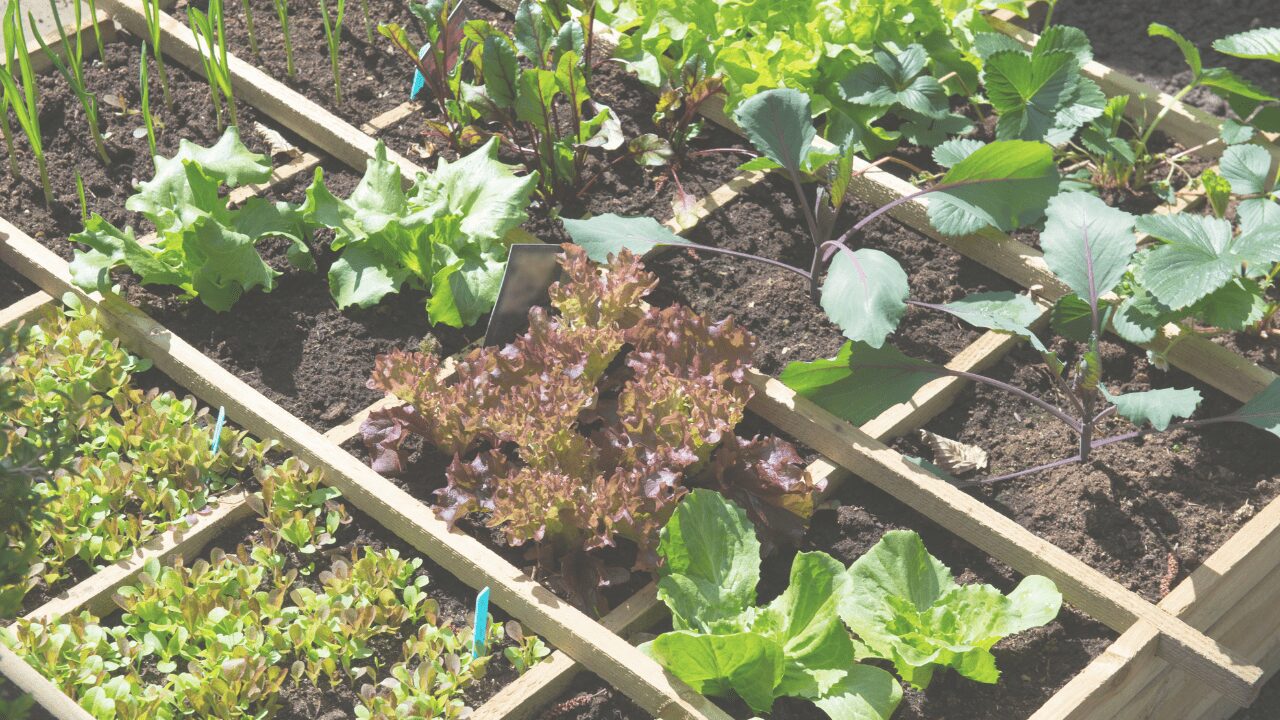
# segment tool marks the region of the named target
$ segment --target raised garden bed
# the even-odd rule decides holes
[[[751,407],[768,422],[836,462],[812,455],[808,472],[835,485],[847,477],[840,465],[862,476],[839,489],[831,509],[819,511],[802,547],[829,551],[847,565],[892,527],[916,528],[965,583],[982,579],[1008,591],[1017,574],[1044,574],[1059,584],[1071,606],[1053,625],[996,647],[999,660],[1019,676],[991,689],[942,675],[926,694],[909,691],[895,717],[976,717],[974,706],[1039,717],[1107,717],[1099,707],[1147,691],[1145,683],[1180,678],[1183,692],[1196,688],[1206,718],[1227,706],[1215,692],[1243,703],[1261,683],[1266,634],[1239,632],[1260,607],[1245,596],[1272,596],[1266,551],[1274,522],[1265,470],[1214,509],[1237,525],[1248,519],[1227,506],[1245,496],[1258,513],[1234,535],[1221,527],[1189,537],[1183,570],[1193,575],[1162,599],[1144,570],[1128,590],[879,444],[928,423],[958,435],[947,423],[969,409],[960,378],[940,378],[856,428],[835,419],[754,370],[748,377],[756,392]],[[418,498],[377,475],[337,446],[352,437],[365,412],[319,436],[377,397],[361,387],[374,353],[415,346],[429,331],[421,315],[422,298],[404,293],[404,308],[367,320],[354,310],[307,313],[327,299],[321,274],[283,277],[273,294],[246,296],[233,314],[221,316],[127,283],[126,299],[160,318],[158,324],[118,298],[108,296],[99,307],[106,325],[206,402],[227,406],[230,418],[260,436],[281,438],[287,448],[314,465],[359,508],[466,586],[493,588],[495,603],[562,649],[476,710],[479,717],[526,716],[549,703],[549,717],[601,717],[635,712],[694,717],[750,716],[746,705],[711,705],[622,639],[645,628],[662,630],[664,611],[648,586],[596,623],[520,573],[521,559],[445,528]],[[885,225],[862,240],[916,266],[911,290],[928,301],[949,301],[958,292],[1041,284],[1050,298],[1061,291],[1028,251],[990,234],[939,246],[918,202],[899,206],[906,227]],[[747,309],[739,317],[764,339],[763,369],[775,374],[787,361],[831,354],[833,333],[811,318],[770,313],[771,273],[738,274],[741,266],[691,261],[681,253],[654,261],[665,283],[654,299],[660,306],[680,300],[713,317],[728,302]],[[669,226],[707,244],[774,252],[784,258],[802,248],[805,237],[771,231],[768,222],[795,227],[795,206],[778,191],[776,176],[733,172],[731,163],[710,163],[685,184],[707,198]],[[249,67],[234,65],[241,99],[358,173],[373,152],[372,123],[363,132],[321,111],[323,83],[302,87],[310,102]],[[919,325],[896,340],[902,348],[966,370],[989,367],[1018,343],[1013,337],[950,323]],[[1189,338],[1168,352],[1169,361],[1236,398],[1247,399],[1267,384],[1267,373],[1206,342]],[[562,211],[641,213],[668,220],[671,197],[647,192],[660,173],[628,172],[603,182],[600,196]],[[24,228],[3,224],[3,257],[53,296],[71,290],[66,265],[43,253]],[[905,192],[901,181],[873,168],[859,176],[861,203]],[[783,590],[789,555],[766,561],[762,602]],[[196,63],[185,35],[168,26],[165,48],[172,65]],[[335,194],[344,197],[357,178],[317,155],[303,174],[324,163]],[[133,32],[142,32],[139,5],[113,0],[102,5]],[[561,239],[549,207],[524,226],[545,241]],[[391,159],[409,175],[416,168],[411,131]],[[233,332],[232,317],[265,317],[258,337]],[[32,680],[23,686],[62,717],[66,706]],[[605,680],[566,688],[578,667],[572,657]],[[812,705],[783,703],[773,708],[776,717],[806,717]],[[298,198],[299,180],[267,188],[267,198]],[[632,103],[623,124],[645,129],[646,103]],[[324,347],[334,334],[368,337],[349,349]],[[442,350],[450,355],[477,335],[447,335]],[[348,8],[348,34],[359,25],[358,7]],[[320,264],[330,263],[322,243],[312,249]],[[639,89],[621,83],[620,95],[634,99]],[[1073,551],[1072,542],[1050,532],[1050,540]],[[1141,388],[1144,378],[1128,378],[1125,391]],[[1127,675],[1116,682],[1116,652]],[[6,319],[27,313],[25,306],[6,313]],[[943,412],[959,396],[961,409]],[[1200,456],[1185,461],[1203,470]],[[1112,649],[1097,656],[1120,633]]]

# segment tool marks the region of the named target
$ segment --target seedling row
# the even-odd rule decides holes
[[[1042,329],[1051,314],[1059,312],[1054,303],[1068,290],[1080,290],[1068,283],[1066,288],[1055,274],[1061,275],[1060,266],[1037,259],[1038,252],[989,229],[956,240],[940,232],[927,216],[927,199],[913,199],[890,209],[898,217],[926,234],[951,244],[1026,286],[1037,286],[1024,300],[1009,299],[1010,304],[996,312],[1016,310],[1016,322],[1023,330],[1012,329],[1007,318],[1001,318],[1000,324],[987,324],[991,329],[983,335],[972,334],[975,340],[947,364],[944,372],[924,371],[920,382],[906,392],[912,397],[904,402],[885,402],[868,416],[847,415],[840,419],[823,409],[836,409],[822,402],[822,389],[809,391],[824,407],[816,406],[782,384],[752,370],[745,371],[746,386],[754,390],[749,407],[793,439],[834,459],[836,463],[820,459],[808,466],[804,481],[814,490],[802,491],[816,500],[818,487],[825,483],[829,491],[844,477],[838,466],[852,470],[863,479],[876,484],[998,559],[1013,566],[1016,571],[1036,576],[1038,573],[1057,583],[1069,603],[1116,629],[1127,631],[1122,641],[1140,644],[1152,663],[1170,663],[1209,683],[1216,690],[1244,703],[1259,684],[1262,671],[1241,662],[1231,652],[1238,649],[1213,630],[1205,631],[1224,643],[1219,645],[1174,618],[1193,606],[1186,600],[1187,593],[1171,593],[1168,598],[1179,597],[1178,603],[1162,601],[1160,607],[1126,589],[1081,562],[1031,534],[1017,524],[949,484],[956,480],[939,480],[936,468],[924,470],[903,460],[902,456],[871,438],[892,438],[927,422],[955,399],[975,373],[995,364],[1002,355],[1018,344],[1018,337],[1027,335],[1032,329]],[[706,713],[708,717],[722,711],[687,693],[690,692],[675,679],[658,680],[635,671],[629,659],[645,664],[648,660],[610,634],[606,640],[596,640],[596,633],[581,628],[592,627],[586,616],[571,612],[562,615],[545,606],[548,599],[539,597],[537,589],[511,587],[511,580],[520,574],[512,565],[500,560],[492,551],[480,549],[489,557],[488,566],[477,573],[470,567],[467,572],[455,572],[470,584],[480,586],[493,573],[504,579],[504,587],[495,591],[495,600],[501,605],[503,592],[515,592],[516,607],[525,608],[525,602],[531,610],[516,611],[518,617],[530,617],[528,624],[536,630],[539,624],[551,622],[554,632],[539,630],[557,645],[603,676],[624,693],[631,695],[650,711],[657,713],[671,703],[691,713]],[[344,476],[335,483],[359,499],[352,499],[358,506],[391,509],[391,520],[384,519],[383,514],[373,512],[382,522],[400,528],[407,518],[409,538],[419,550],[438,560],[450,571],[459,562],[456,548],[449,548],[449,562],[438,558],[434,553],[443,552],[438,545],[429,550],[426,546],[447,538],[449,543],[459,536],[442,534],[438,522],[415,510],[406,513],[396,508],[417,507],[418,500],[361,467],[358,471],[354,459],[335,449],[318,450],[310,444],[316,433],[295,418],[272,406],[264,413],[255,404],[270,405],[267,400],[224,371],[220,375],[228,382],[202,386],[213,398],[220,399],[228,394],[228,384],[244,392],[254,403],[238,402],[226,406],[232,408],[231,416],[264,437],[284,436],[287,445],[304,457],[319,453],[321,466]],[[660,245],[688,245],[673,233],[688,234],[695,231],[708,215],[714,218],[724,213],[723,205],[731,208],[742,192],[759,187],[771,179],[792,176],[803,181],[800,170],[807,173],[822,172],[822,164],[831,160],[821,159],[824,146],[818,140],[808,158],[802,156],[788,168],[787,155],[770,146],[768,140],[751,133],[751,126],[746,124],[756,150],[764,157],[753,163],[755,168],[768,169],[768,172],[745,171],[700,202],[695,196],[676,199],[675,217],[666,230],[651,220],[628,227],[621,217],[611,221],[601,215],[602,221],[615,223],[606,230],[589,227],[591,222],[565,223],[568,234],[586,247],[595,260],[604,261],[607,255],[629,246],[640,252]],[[398,168],[407,180],[417,169],[413,161],[394,151],[379,155],[372,138],[329,115],[251,67],[239,63],[232,55],[224,61],[226,75],[242,99],[250,98],[249,104],[265,111],[284,128],[355,168],[362,169],[367,157],[383,158],[385,171],[371,166],[371,172],[389,172]],[[1171,343],[1167,339],[1152,336],[1159,359],[1191,371],[1192,373],[1242,400],[1249,400],[1275,377],[1257,366],[1197,336]],[[1229,556],[1214,567],[1233,570],[1234,584],[1222,583],[1227,589],[1213,600],[1220,607],[1231,607],[1257,580],[1256,576],[1270,571],[1252,566],[1252,574],[1240,579],[1244,571],[1233,565],[1237,560],[1242,567],[1257,556],[1256,546],[1237,539],[1243,536],[1266,538],[1266,519],[1271,514],[1269,505],[1235,538],[1205,562],[1204,567],[1214,564],[1225,552]],[[375,445],[370,454],[376,468],[389,471],[395,463],[408,458],[393,459],[407,429],[412,432],[413,422],[397,418],[393,403],[380,401],[372,414],[373,421],[363,426],[366,436],[390,432],[398,438],[393,445]],[[719,523],[717,526],[727,528],[724,535],[734,536],[735,514],[728,506],[717,505],[713,497],[705,493],[718,488],[729,498],[734,497],[735,488],[722,483],[694,491],[697,502],[671,516],[669,528],[677,527],[682,517],[686,523]],[[916,190],[904,181],[852,156],[846,163],[852,178],[848,188],[862,198],[875,199],[878,193],[892,193],[892,199],[912,194]],[[422,383],[435,373],[426,373],[421,369],[434,365],[421,365],[430,355],[401,354],[398,360],[393,352],[382,375],[371,380],[371,389],[398,391],[403,401],[410,398],[402,393],[415,384]],[[604,625],[619,632],[635,630],[661,617],[662,606],[649,586],[603,620]],[[517,681],[511,688],[525,690],[541,700],[546,699],[548,688],[558,687],[572,672],[572,665],[563,655],[553,655],[545,670],[533,669],[526,680]],[[598,613],[617,600],[585,600],[587,593],[567,591],[563,581],[567,574],[562,565],[558,586],[555,577],[547,578],[543,558],[536,558],[537,575],[573,603]],[[34,246],[21,251],[45,282],[68,290],[68,272],[58,269],[58,262],[39,254]],[[466,496],[464,478],[451,468],[450,485],[454,490],[458,510],[445,515],[468,513],[469,508],[484,507],[502,513],[501,506],[477,505],[475,503],[493,503],[481,495]],[[159,18],[165,34],[164,52],[193,64],[198,58],[202,64],[207,61],[191,50],[198,43],[183,44],[179,39],[176,49],[167,45],[168,40],[184,37],[174,21]],[[145,27],[145,14],[137,7],[120,7],[116,3],[103,3],[128,28],[136,32]],[[347,287],[340,281],[335,284],[333,272],[328,276],[337,304],[353,304],[368,296],[369,288]],[[1071,697],[1059,701],[1058,712],[1082,712],[1078,700],[1080,684],[1090,687],[1091,678],[1098,672],[1091,669],[1069,688]],[[449,382],[469,382],[465,373],[460,379],[423,384],[409,395],[420,399],[449,393]],[[534,192],[541,203],[564,192],[563,186],[541,183]],[[200,353],[185,345],[183,351],[191,355],[190,359],[176,360],[178,368],[209,363]],[[928,685],[929,675],[909,676],[908,665],[894,663],[899,675],[916,685]],[[438,310],[465,322],[467,308],[455,298],[453,306]],[[695,109],[725,121],[724,115],[716,112],[720,100],[713,95],[710,102]],[[122,317],[135,324],[134,332],[145,322],[124,304],[117,306]],[[833,318],[849,338],[867,331],[849,325],[833,314]],[[318,157],[296,160],[291,165],[304,173],[319,162]],[[1227,376],[1221,372],[1222,358],[1231,357],[1231,366],[1243,368],[1243,373]],[[226,302],[227,297],[216,293],[196,293],[204,304]],[[348,406],[325,407],[320,422],[329,422]],[[757,527],[768,526],[767,515],[758,515],[759,506],[751,501],[744,502],[747,508],[757,508],[753,519]],[[430,277],[419,275],[423,285],[430,285],[430,298],[444,295],[443,286],[425,282]],[[622,530],[623,537],[640,541],[648,530]],[[688,618],[678,621],[685,624],[684,632],[696,630],[698,624]],[[70,274],[71,279],[83,275],[83,258],[76,258],[82,273],[77,273],[73,263]],[[869,697],[871,686],[859,686],[854,695]],[[589,163],[584,163],[576,177],[590,177]],[[254,292],[252,286],[243,287],[231,294],[233,304],[242,291]],[[533,149],[525,164],[542,162],[542,159],[531,160],[541,153]],[[408,113],[405,105],[388,113],[384,117]],[[596,112],[597,122],[608,124],[607,112]],[[335,85],[332,102],[341,109],[342,103]],[[627,271],[615,265],[611,273],[627,278]],[[874,684],[881,676],[870,673],[861,679]],[[411,368],[416,380],[395,373]],[[744,596],[754,594],[755,587],[740,586]],[[537,687],[537,678],[545,674],[549,685]],[[721,694],[720,686],[703,688],[706,693]],[[405,153],[422,152],[421,146],[404,147]],[[857,623],[856,614],[843,619],[850,627]],[[522,562],[509,552],[503,553],[518,567]],[[521,11],[528,23],[530,10],[525,8],[516,14],[518,25]],[[519,535],[507,530],[507,540],[520,541]],[[641,553],[661,549],[640,544]],[[430,68],[417,63],[424,76],[430,76]],[[162,356],[173,350],[164,346],[156,349]],[[670,547],[660,556],[670,564]],[[716,344],[708,341],[693,344],[713,348]],[[462,456],[462,450],[472,444],[464,442],[456,446]],[[550,174],[560,171],[550,165],[543,166]],[[418,413],[428,412],[428,405],[418,405]],[[241,192],[240,202],[252,199],[250,195]],[[511,238],[518,229],[498,234]],[[597,33],[585,31],[581,42]],[[746,701],[757,708],[764,700]],[[234,107],[235,99],[227,99],[225,107]],[[27,307],[17,308],[15,315],[25,314]],[[255,420],[249,422],[238,417],[242,413]],[[647,653],[664,652],[655,645]],[[678,184],[678,174],[673,170],[670,177]],[[1094,335],[1101,329],[1095,316]],[[838,622],[834,626],[837,634],[844,631]],[[572,183],[573,173],[560,179]],[[343,483],[354,483],[354,494]],[[420,183],[410,193],[424,191]],[[622,237],[622,240],[607,237],[611,232]],[[740,696],[746,686],[734,686]],[[498,160],[497,152],[489,154],[493,162]],[[506,403],[519,396],[503,396]],[[681,670],[668,666],[679,678]],[[849,421],[864,426],[860,432]],[[768,157],[778,169],[769,169]],[[338,290],[356,294],[343,297]],[[170,315],[181,322],[182,313]],[[514,574],[494,568],[508,567]],[[459,340],[464,345],[467,339],[465,332]],[[478,363],[483,355],[467,360]],[[549,137],[546,140],[548,149],[554,146]],[[817,273],[810,269],[816,287]],[[148,332],[154,334],[159,329],[153,325]],[[980,320],[976,324],[993,323],[992,320]],[[1149,414],[1134,421],[1150,420]],[[192,16],[196,25],[200,24],[199,16]],[[387,498],[399,498],[408,506]],[[174,375],[183,378],[190,370]],[[866,342],[866,335],[858,336],[860,342]],[[239,211],[244,213],[248,205],[241,205]],[[217,68],[205,68],[217,75]],[[1200,627],[1200,615],[1193,627]],[[847,676],[847,682],[854,683],[853,676]],[[1259,408],[1257,402],[1246,410]],[[834,595],[846,591],[832,589]],[[444,313],[432,319],[443,320]],[[669,606],[671,604],[669,593],[665,596]],[[744,124],[740,113],[737,124]],[[975,315],[962,316],[971,321]],[[498,460],[490,455],[488,463]],[[790,367],[782,380],[787,381]],[[314,193],[308,191],[308,203]],[[507,422],[496,418],[489,422]],[[162,223],[152,218],[157,227]],[[399,371],[393,363],[401,363]],[[1253,420],[1254,413],[1245,413]],[[108,296],[107,304],[115,302]],[[474,463],[482,462],[478,455]],[[1266,580],[1258,584],[1265,588]],[[738,557],[750,556],[752,551]],[[1243,611],[1233,607],[1231,612]],[[595,28],[602,32],[604,25]]]

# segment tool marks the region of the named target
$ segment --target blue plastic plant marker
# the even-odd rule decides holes
[[[211,443],[211,454],[217,454],[220,444],[220,438],[225,422],[225,407],[220,406],[214,429],[213,437]]]
[[[425,84],[425,78],[420,70],[415,70],[415,72],[409,97],[411,100],[416,98],[423,88]],[[419,53],[419,59],[424,58],[430,46],[430,42],[422,46]]]
[[[473,639],[474,653],[477,657],[484,653],[485,643],[488,627],[490,588],[486,586],[477,595],[475,606],[475,619]]]

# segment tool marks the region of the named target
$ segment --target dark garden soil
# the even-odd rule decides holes
[[[905,688],[904,699],[894,715],[895,720],[1002,720],[1029,716],[1115,639],[1115,632],[1067,607],[1056,620],[1048,625],[1010,637],[995,646],[998,666],[1005,672],[997,686],[971,682],[950,671],[939,672],[926,692]],[[801,549],[826,551],[846,565],[863,555],[889,530],[910,529],[920,533],[930,552],[951,568],[959,583],[989,582],[1007,593],[1020,581],[1017,574],[871,485],[851,478],[814,517]],[[597,720],[650,717],[593,676],[586,675],[544,712],[543,719],[570,718]],[[763,605],[786,589],[793,553],[779,553],[764,560],[758,600]],[[827,716],[807,701],[786,699],[776,702],[769,717],[778,720],[818,720]],[[734,717],[747,718],[754,714],[739,700],[716,698]],[[766,423],[751,415],[746,425],[760,431],[769,431]],[[817,454],[801,449],[808,461]]]
[[[1076,464],[975,489],[973,494],[1036,533],[1154,602],[1201,563],[1259,509],[1280,492],[1279,449],[1272,435],[1232,422],[1148,437],[1136,442],[1114,444],[1096,451],[1090,465]],[[980,446],[990,454],[991,467],[982,474],[992,477],[1075,455],[1075,436],[1049,415],[1001,391],[984,385],[966,389],[954,406],[928,426],[943,436]],[[1109,342],[1102,343],[1103,377],[1112,392],[1127,393],[1158,387],[1190,387],[1198,384],[1177,370],[1164,373],[1151,367],[1142,352]],[[989,374],[1051,400],[1056,399],[1036,353],[1022,346]],[[1213,417],[1233,411],[1240,404],[1212,390],[1200,389],[1205,398],[1196,417]],[[930,459],[933,453],[915,436],[898,441],[897,450]],[[1133,428],[1125,421],[1112,418],[1104,421],[1095,436],[1104,438]],[[1072,348],[1058,348],[1070,368]]]
[[[579,196],[555,208],[539,201],[529,208],[530,218],[524,228],[544,242],[560,243],[570,241],[558,217],[575,218],[611,213],[627,216],[648,216],[664,222],[674,215],[673,204],[681,197],[680,188],[694,202],[735,177],[737,166],[750,158],[746,153],[705,152],[730,148],[745,149],[745,142],[732,133],[707,121],[699,138],[690,143],[690,152],[676,173],[679,186],[667,168],[643,168],[626,156],[623,148],[607,152],[592,150],[582,176],[583,184]],[[646,133],[662,134],[652,121],[657,96],[618,63],[606,61],[596,64],[591,86],[592,98],[616,112],[622,124],[624,137],[629,140]],[[422,112],[393,125],[378,135],[392,149],[415,161],[433,165],[430,159],[438,153],[452,161],[454,154],[446,148],[435,147],[424,136],[424,120],[435,115],[424,104]],[[518,156],[504,149],[500,154],[506,163],[519,163]]]
[[[89,213],[97,213],[118,226],[140,223],[141,217],[125,209],[125,201],[133,192],[133,184],[153,178],[154,168],[145,135],[135,138],[134,131],[143,126],[138,82],[140,43],[131,40],[107,43],[105,59],[86,61],[84,69],[87,88],[99,96],[102,127],[112,165],[104,167],[94,150],[81,106],[63,79],[55,73],[39,74],[43,139],[55,204],[45,208],[36,162],[25,137],[14,125],[20,174],[16,180],[5,170],[0,177],[0,215],[68,260],[72,249],[65,237],[83,229],[76,183],[76,172],[82,175]],[[168,69],[173,111],[166,111],[158,71],[152,60],[150,78],[152,113],[157,122],[157,152],[168,157],[176,153],[182,138],[208,147],[222,135],[216,126],[207,82],[170,61]],[[254,152],[268,152],[266,144],[253,129],[255,121],[283,130],[241,102],[238,107],[243,142]],[[123,101],[123,113],[113,97]],[[291,142],[300,142],[286,133]]]
[[[284,257],[287,242],[273,239],[259,246],[263,255],[274,268],[283,272],[274,291],[264,294],[259,288],[245,294],[230,312],[216,314],[198,301],[187,301],[163,286],[140,287],[131,275],[121,274],[128,300],[293,414],[320,430],[335,426],[377,400],[382,395],[365,387],[377,355],[391,350],[415,348],[427,336],[435,337],[445,355],[455,353],[483,332],[483,323],[464,331],[429,325],[425,310],[425,293],[409,290],[390,296],[374,308],[338,310],[328,289],[327,269],[337,256],[327,249],[332,233],[321,230],[310,242],[319,270],[307,273],[290,267]],[[300,203],[313,177],[305,172],[267,193],[271,199]],[[361,176],[336,167],[325,172],[326,185],[337,197],[348,197]]]
[[[1212,41],[1237,32],[1275,25],[1275,3],[1271,0],[1199,0],[1195,2],[1152,3],[1141,0],[1063,0],[1054,11],[1053,23],[1082,28],[1091,40],[1096,58],[1099,62],[1150,83],[1171,94],[1176,92],[1190,80],[1190,73],[1177,47],[1168,39],[1148,37],[1147,28],[1151,22],[1160,22],[1177,30],[1200,48],[1206,67],[1226,66],[1268,91],[1280,90],[1280,81],[1271,62],[1239,59],[1218,53],[1211,48]],[[1197,89],[1185,99],[1191,104],[1219,115],[1227,114],[1226,102],[1204,89]],[[1042,26],[1044,5],[1039,3],[1033,10],[1033,21],[1026,25],[1038,31]]]
[[[279,543],[278,552],[286,558],[283,572],[298,571],[295,587],[307,587],[317,592],[324,591],[317,575],[339,559],[351,563],[354,551],[361,557],[367,549],[376,551],[397,550],[403,558],[422,558],[423,562],[415,576],[427,575],[429,582],[424,589],[426,595],[438,603],[438,624],[459,629],[471,627],[471,615],[476,591],[452,576],[408,544],[380,526],[377,521],[348,505],[351,522],[338,528],[334,544],[313,555],[303,555],[286,542]],[[367,678],[318,688],[305,679],[297,682],[287,680],[280,694],[283,708],[274,716],[280,720],[348,720],[353,717],[360,686],[370,682]],[[469,706],[477,707],[518,676],[515,669],[503,658],[501,648],[494,648],[495,655],[484,677],[465,691],[464,698]],[[381,636],[370,641],[371,658],[352,665],[377,668],[380,679],[390,666],[402,659],[403,643],[417,633],[417,626],[406,625],[397,636]],[[218,548],[232,555],[241,545],[250,548],[264,543],[268,533],[255,515],[231,527],[208,549]],[[491,610],[495,623],[509,619],[500,609]],[[104,627],[119,623],[117,613],[103,620]],[[158,680],[164,676],[149,665],[144,671]]]
[[[648,262],[649,268],[662,279],[653,302],[680,302],[716,319],[730,314],[758,337],[755,365],[765,373],[776,374],[789,362],[834,356],[845,340],[839,331],[809,299],[807,281],[794,274],[757,263],[711,254],[699,255],[687,251],[671,252]],[[707,218],[687,237],[694,242],[770,257],[807,270],[812,256],[812,244],[790,185],[780,176],[774,174]],[[852,245],[882,250],[897,259],[909,275],[913,299],[934,303],[947,302],[980,290],[1014,290],[1014,284],[937,242],[888,219],[873,222]],[[941,313],[910,308],[892,342],[907,355],[944,363],[982,334]],[[852,201],[835,227],[847,228],[874,208]]]
[[[0,309],[6,308],[21,299],[37,291],[36,285],[7,264],[0,262]]]
[[[354,0],[346,4],[339,49],[342,101],[335,103],[333,77],[321,13],[316,2],[293,2],[289,4],[288,25],[293,51],[294,77],[289,77],[282,31],[272,0],[251,0],[250,5],[259,54],[255,55],[251,47],[242,2],[223,0],[229,52],[251,63],[357,127],[408,100],[415,68],[376,28],[381,23],[394,23],[404,28],[415,47],[423,42],[419,24],[404,0]],[[468,18],[502,22],[503,12],[480,2],[468,2]],[[190,5],[205,11],[209,0],[179,1],[170,13],[186,23],[186,7]],[[331,22],[336,19],[336,0],[327,0]],[[363,7],[366,3],[372,38],[366,33]]]

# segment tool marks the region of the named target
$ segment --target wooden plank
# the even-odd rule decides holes
[[[1263,670],[1233,655],[1231,651],[1139,597],[1110,578],[950,484],[912,464],[890,448],[796,394],[776,379],[754,372],[748,377],[757,392],[750,407],[771,423],[881,489],[1022,574],[1043,574],[1056,582],[1069,603],[1112,628],[1123,632],[1140,619],[1150,622],[1163,633],[1159,651],[1164,657],[1220,690],[1236,704],[1247,705],[1259,689]]]
[[[46,304],[53,300],[49,295],[40,291],[22,298],[0,311],[0,328],[7,329],[21,322],[31,322],[38,319],[42,313]]]
[[[330,484],[342,491],[350,503],[364,511],[471,587],[491,587],[494,602],[546,639],[619,688],[652,714],[672,717],[727,718],[718,707],[663,671],[658,664],[576,609],[568,605],[468,534],[449,530],[429,508],[287,412],[119,297],[111,296],[98,300],[73,288],[65,262],[6,221],[0,219],[0,256],[51,294],[75,292],[87,307],[98,306],[101,321],[133,350],[151,358],[156,367],[210,403],[225,406],[229,418],[256,435],[276,438],[305,462],[324,471]]]
[[[543,706],[564,692],[582,667],[562,651],[556,651],[552,655],[502,690],[473,712],[470,720],[523,720],[532,716]],[[656,597],[656,584],[650,583],[603,618],[601,624],[610,631],[624,637],[653,626],[666,616],[666,608]]]
[[[59,720],[93,720],[92,716],[64,693],[53,683],[42,675],[24,660],[6,647],[0,644],[0,673],[26,694],[31,696],[37,704]]]
[[[74,27],[74,9],[70,7],[60,7],[61,19],[69,41],[74,46],[78,34],[83,45],[83,55],[86,61],[97,56],[97,47],[93,26],[86,2],[83,6],[82,24],[78,30]],[[34,34],[27,43],[27,51],[33,72],[41,74],[51,71],[54,67],[52,62],[41,46]],[[116,39],[116,29],[106,12],[99,8],[97,12],[99,31],[104,45]],[[61,50],[61,39],[56,28],[40,36],[48,48],[66,59]],[[28,19],[25,15],[21,20],[26,28]],[[173,0],[162,0],[162,4],[171,5]],[[45,7],[40,3],[34,3],[37,8]],[[52,14],[47,22],[52,26]]]
[[[1280,593],[1280,498],[1272,501],[1158,604],[1161,608],[1180,617],[1264,668],[1271,675],[1277,666],[1275,655],[1280,644],[1280,616],[1274,600]],[[1031,720],[1081,720],[1085,718],[1139,717],[1144,718],[1179,717],[1204,719],[1226,716],[1235,711],[1218,693],[1161,660],[1137,653],[1135,649],[1154,650],[1150,626],[1139,623],[1124,633],[1103,656],[1095,659],[1084,671],[1038,711]]]

